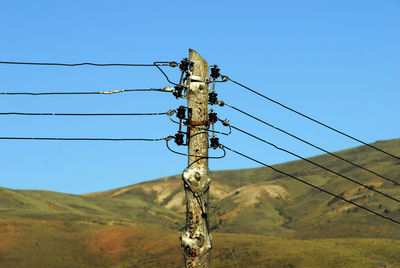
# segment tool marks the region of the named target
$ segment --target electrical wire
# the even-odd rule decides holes
[[[224,148],[241,156],[262,165],[267,167],[277,172],[296,180],[316,189],[320,191],[324,192],[328,194],[344,201],[378,216],[384,219],[386,219],[391,221],[397,224],[400,224],[400,221],[398,221],[389,217],[383,215],[375,211],[363,206],[356,203],[345,198],[314,185],[310,183],[299,178],[289,174],[274,167],[266,164],[262,162],[244,154],[228,147],[225,145],[223,145]]]
[[[359,182],[344,175],[338,172],[332,170],[313,161],[303,157],[286,149],[279,147],[276,145],[263,139],[256,136],[235,126],[231,126],[232,128],[237,130],[245,134],[265,143],[281,151],[283,151],[296,157],[314,165],[320,168],[330,172],[345,179],[361,186],[367,189],[375,192],[381,195],[400,203],[400,200],[380,191],[376,190],[376,189]]]
[[[327,150],[322,148],[292,134],[263,120],[252,115],[238,108],[233,106],[226,103],[223,104],[227,106],[258,121],[285,134],[298,140],[308,145],[328,154],[339,159],[343,161],[359,168],[383,179],[387,181],[389,181],[397,185],[399,185],[399,183],[378,173],[368,169],[351,161],[344,158],[338,155],[328,151]]]
[[[165,88],[153,89],[155,88],[141,89],[126,89],[107,91],[102,91],[82,92],[0,92],[0,95],[89,95],[102,94],[107,95],[125,92],[146,92],[150,91],[167,92],[171,92],[166,86]]]
[[[184,156],[199,157],[201,157],[200,158],[196,160],[186,167],[185,170],[186,170],[192,165],[196,162],[197,162],[203,159],[221,159],[225,157],[226,155],[226,151],[222,148],[221,148],[223,151],[223,155],[221,156],[202,156],[194,155],[178,152],[170,148],[169,144],[169,140],[171,139],[165,139],[166,141],[166,146],[168,150],[176,154]],[[200,132],[203,133],[207,133],[208,135],[208,132]],[[175,138],[173,137],[171,136],[171,138]]]
[[[392,154],[376,147],[365,142],[361,140],[343,132],[332,127],[313,118],[304,114],[285,105],[262,94],[253,89],[250,88],[242,84],[227,77],[228,80],[264,98],[278,105],[299,115],[320,125],[333,131],[349,138],[367,146],[383,153],[399,160],[400,160],[400,157]]]
[[[4,64],[23,65],[30,65],[51,66],[62,66],[71,67],[87,65],[91,66],[106,67],[114,66],[135,67],[143,67],[145,66],[152,67],[156,64],[142,64],[122,63],[108,63],[104,64],[96,63],[91,63],[87,62],[81,63],[74,63],[70,64],[66,63],[46,63],[40,62],[42,63],[34,62],[16,62],[0,61],[0,64]],[[157,62],[158,65],[163,66],[171,66],[171,62]]]
[[[178,84],[171,81],[170,80],[166,73],[159,67],[164,65],[159,65],[160,62],[154,62],[153,65],[154,66],[164,75],[168,82],[174,85],[178,86]]]
[[[0,113],[0,115],[13,115],[34,116],[147,116],[160,115],[164,115],[168,114],[168,112],[156,113],[29,113],[13,112],[9,112],[7,113]]]
[[[169,145],[169,140],[173,139],[175,137],[169,136],[171,137],[166,138],[166,146],[168,150],[174,153],[179,155],[195,157],[199,157],[199,158],[190,163],[184,170],[185,171],[189,169],[192,165],[204,159],[220,159],[226,157],[226,153],[225,148],[221,147],[219,148],[223,150],[223,154],[224,155],[215,157],[209,156],[200,156],[182,153],[172,150]],[[201,197],[201,195],[197,194],[191,187],[189,183],[185,180],[183,175],[182,174],[182,179],[185,186],[192,193],[196,200],[199,205],[202,212],[202,218],[205,220],[207,228],[208,236],[209,234],[209,223],[206,211],[204,207],[204,203]],[[190,138],[198,134],[208,134],[208,132],[200,132],[191,136]],[[206,192],[210,189],[208,188],[203,192]]]
[[[49,137],[0,137],[0,140],[35,140],[56,141],[160,141],[165,140],[169,137],[163,138],[153,138],[155,139],[149,138],[77,138]]]
[[[179,64],[173,61],[166,62],[168,61],[157,61],[152,64],[133,64],[129,63],[125,64],[121,63],[105,63],[107,64],[91,63],[87,62],[83,63],[75,63],[71,64],[63,63],[49,63],[27,62],[15,62],[1,61],[0,64],[26,65],[52,66],[60,66],[73,67],[87,65],[91,66],[104,67],[118,66],[127,67],[156,67],[166,78],[168,82],[174,85],[179,85],[176,83],[172,82],[166,74],[159,66],[164,66],[175,67]],[[77,94],[99,94],[97,93],[74,93]],[[50,95],[48,94],[27,94],[30,95]],[[61,94],[72,94],[70,93],[58,93]],[[17,95],[15,94],[8,94],[11,95]],[[134,91],[140,91],[139,89]],[[123,91],[128,91],[127,89]],[[118,91],[114,93],[119,93]],[[0,93],[1,95],[5,93]]]

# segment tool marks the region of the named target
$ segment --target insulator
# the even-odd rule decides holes
[[[220,144],[219,142],[219,138],[215,137],[212,137],[210,140],[210,147],[214,149],[217,149],[218,148]]]
[[[217,115],[218,114],[214,112],[210,112],[209,115],[209,120],[212,124],[217,122],[218,118]]]
[[[180,85],[177,85],[174,87],[175,91],[174,89],[173,94],[177,99],[182,97],[182,92],[184,88],[184,87]]]
[[[177,118],[181,119],[185,119],[186,117],[186,108],[184,106],[180,106],[177,110]]]
[[[189,65],[190,63],[188,58],[184,58],[181,62],[180,66],[180,70],[184,72],[187,72],[189,67]]]
[[[218,69],[217,66],[213,66],[215,67],[211,68],[211,75],[210,75],[213,79],[217,79],[220,75],[219,71],[220,71],[219,67]]]
[[[180,133],[176,133],[175,136],[175,143],[178,145],[183,145],[184,142],[183,137],[184,139],[184,134]]]
[[[215,92],[210,92],[209,95],[209,103],[213,105],[218,103],[217,93]]]

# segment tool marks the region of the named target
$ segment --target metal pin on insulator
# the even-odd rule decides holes
[[[174,138],[175,140],[175,142],[178,146],[183,145],[184,142],[183,137],[184,139],[184,134],[180,133],[176,133]]]
[[[210,92],[209,95],[209,103],[212,105],[214,105],[218,103],[217,95],[219,95],[215,92]]]
[[[214,65],[213,69],[212,67],[211,70],[211,75],[210,75],[213,79],[217,79],[220,75],[219,71],[221,70],[218,68],[217,69],[217,65]]]
[[[214,149],[217,149],[220,145],[219,140],[220,139],[216,137],[212,137],[210,140],[210,147]]]
[[[215,123],[216,123],[218,119],[217,115],[218,114],[214,112],[210,112],[209,115],[209,119],[210,123],[214,124]]]
[[[186,108],[184,106],[180,106],[177,110],[177,118],[181,119],[185,119],[186,117]]]

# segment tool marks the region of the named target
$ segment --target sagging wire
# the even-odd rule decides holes
[[[176,115],[179,120],[179,123],[171,118],[172,114],[171,112],[170,120],[179,125],[179,129],[175,136],[170,138],[166,140],[166,146],[168,150],[176,154],[184,156],[198,158],[193,161],[183,170],[182,175],[182,180],[185,188],[189,190],[192,194],[199,206],[201,210],[201,215],[204,220],[207,227],[209,233],[209,224],[208,217],[204,203],[201,195],[208,191],[209,187],[206,188],[203,193],[197,193],[186,180],[183,174],[186,171],[193,165],[198,162],[204,159],[220,159],[226,157],[226,151],[219,144],[219,139],[213,133],[213,137],[210,140],[210,147],[214,149],[221,148],[224,153],[220,156],[202,156],[179,152],[174,150],[170,147],[169,142],[173,138],[178,146],[184,145],[188,145],[189,141],[194,137],[198,135],[204,135],[209,133],[209,127],[212,123],[213,126],[217,121],[217,114],[212,111],[210,113],[207,121],[198,122],[194,122],[190,121],[191,115],[191,109],[184,106],[180,106],[176,111]],[[185,124],[188,128],[190,127],[199,131],[189,137],[189,130],[187,130],[186,135],[186,144],[184,144],[184,133],[182,130],[182,126]],[[203,124],[207,127],[205,128],[197,124]],[[186,116],[186,109],[188,112],[188,116]],[[216,132],[214,128],[210,131]],[[223,133],[227,135],[230,133]]]
[[[175,136],[172,136],[166,139],[166,146],[168,150],[176,154],[189,157],[193,157],[196,159],[187,165],[182,174],[182,178],[185,188],[189,190],[193,195],[201,210],[202,216],[206,224],[209,233],[209,223],[204,203],[201,196],[210,189],[207,187],[203,193],[197,193],[192,188],[183,175],[183,173],[196,163],[204,159],[220,159],[226,157],[226,150],[220,145],[219,140],[216,136],[215,133],[226,135],[230,135],[232,131],[229,123],[227,120],[221,121],[224,126],[229,127],[229,131],[228,133],[217,131],[215,129],[215,123],[219,121],[216,113],[212,109],[208,115],[208,121],[191,121],[191,110],[189,107],[181,106],[175,111],[179,122],[172,119],[173,112],[168,114],[171,121],[179,125],[179,129]],[[210,139],[209,147],[214,149],[214,150],[219,148],[223,151],[223,155],[219,156],[202,156],[179,152],[172,149],[169,144],[169,142],[172,138],[178,146],[189,145],[189,141],[195,136],[209,134],[209,132],[213,133]],[[186,58],[181,61],[180,68],[182,72],[180,79],[179,84],[175,84],[173,95],[177,98],[186,98],[186,94],[187,86],[182,85],[190,83],[189,68],[194,64]],[[215,91],[215,87],[216,79],[220,76],[218,67],[215,65],[211,70],[211,76],[213,79],[213,83],[211,91],[209,94],[209,100],[213,101],[217,101],[217,94]],[[184,137],[185,133],[181,130],[183,125],[187,125],[186,138],[186,144],[184,144]],[[197,130],[197,133],[189,136],[189,128]],[[208,77],[205,82],[208,84],[210,80]],[[186,108],[188,112],[188,116],[186,118]],[[186,73],[186,77],[184,78],[185,73]],[[210,130],[210,126],[213,128]]]
[[[186,92],[187,88],[184,84],[184,82],[187,78],[189,69],[193,64],[188,58],[184,58],[181,62],[179,66],[180,70],[181,70],[181,74],[180,78],[179,83],[178,85],[175,85],[173,95],[177,98],[175,99],[182,98],[186,98],[187,93]],[[186,76],[184,79],[184,75],[186,74]]]
[[[160,68],[160,66],[164,66],[166,65],[161,65],[161,64],[166,62],[162,62],[158,61],[159,62],[154,62],[153,65],[164,75],[168,82],[174,85],[178,85],[177,84],[171,81],[170,80],[166,73]],[[172,67],[177,67],[179,64],[175,62],[170,62],[169,66]]]
[[[215,149],[219,148],[223,150],[223,155],[221,156],[201,156],[184,153],[179,152],[174,150],[169,146],[169,142],[171,139],[175,139],[176,140],[176,136],[167,136],[169,137],[165,138],[166,142],[166,146],[168,150],[176,154],[184,156],[193,157],[199,157],[201,158],[197,159],[188,165],[184,170],[185,171],[189,168],[194,164],[199,161],[203,159],[221,159],[225,157],[226,155],[226,151],[221,147],[220,146],[219,141],[217,144],[215,140],[212,148]],[[192,137],[199,134],[208,134],[208,132],[199,132],[190,137]],[[174,142],[177,143],[176,141]]]
[[[187,86],[183,85],[185,80],[184,75],[185,75],[185,73],[187,78],[189,68],[194,64],[187,58],[184,58],[179,64],[175,62],[171,65],[169,66],[174,67],[180,66],[179,67],[181,71],[181,74],[179,83],[172,82],[164,71],[160,68],[159,63],[163,63],[161,62],[154,62],[154,66],[156,66],[159,71],[164,75],[168,82],[174,85],[174,89],[172,91],[173,95],[178,99],[179,98],[186,98],[186,92]]]
[[[207,228],[209,235],[209,225],[208,218],[205,207],[204,208],[204,203],[200,195],[193,190],[190,185],[185,179],[183,175],[183,173],[189,169],[192,165],[204,159],[221,159],[225,157],[226,155],[226,151],[223,147],[223,146],[219,144],[218,138],[216,138],[216,140],[211,139],[211,143],[210,147],[214,149],[220,148],[223,152],[223,156],[200,156],[194,155],[178,152],[170,148],[169,143],[169,141],[176,137],[170,136],[166,141],[166,146],[168,150],[174,153],[179,155],[195,157],[199,157],[199,158],[190,163],[183,171],[182,174],[182,180],[184,184],[185,187],[192,193],[195,198],[201,209],[202,214],[202,218],[205,220]],[[190,137],[190,138],[194,136],[194,135],[203,134],[208,134],[208,132],[199,132]],[[209,187],[208,188],[204,190],[204,193],[208,191]]]

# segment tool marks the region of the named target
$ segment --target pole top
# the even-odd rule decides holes
[[[190,61],[197,65],[195,68],[191,68],[192,74],[192,75],[199,76],[205,80],[207,77],[208,79],[209,71],[209,66],[207,62],[194,50],[193,49],[189,49],[189,55]]]

